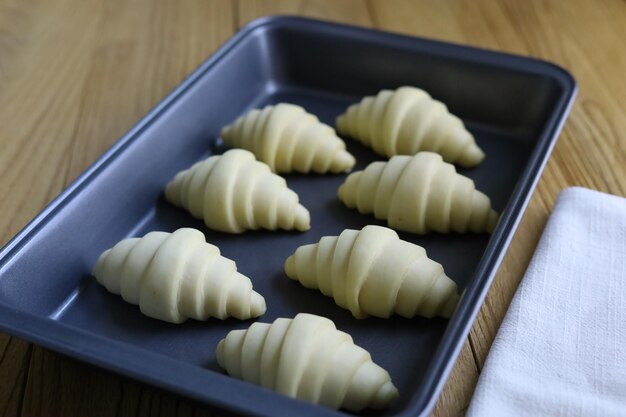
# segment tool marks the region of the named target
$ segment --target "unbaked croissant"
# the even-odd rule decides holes
[[[353,411],[358,411],[368,407],[378,409],[385,407],[399,395],[387,371],[375,364],[366,350],[354,344],[350,334],[337,330],[332,320],[311,314],[299,313],[294,319],[278,318],[272,324],[255,322],[246,330],[232,330],[217,346],[217,361],[232,376],[279,392],[287,396],[337,409],[341,407]]]
[[[471,167],[480,163],[484,157],[484,153],[477,145],[474,138],[459,118],[451,114],[443,103],[433,99],[423,90],[413,87],[401,87],[394,91],[382,90],[377,95],[363,98],[360,103],[352,104],[346,112],[337,118],[336,123],[339,132],[357,139],[363,144],[374,149],[377,153],[389,157],[402,154],[412,155],[420,151],[431,151],[440,153],[447,162],[456,163],[465,167]]]
[[[310,229],[310,215],[307,209],[299,203],[298,195],[287,187],[285,179],[271,172],[267,165],[256,160],[251,152],[240,149],[234,149],[195,164],[190,169],[179,172],[167,186],[165,192],[166,199],[175,205],[189,210],[194,217],[202,219],[209,228],[220,231],[232,233],[239,233],[250,229],[254,230],[262,228],[272,230],[280,229],[304,231]]]
[[[285,271],[288,277],[298,281],[307,288],[318,289],[325,295],[333,298],[338,305],[351,311],[354,317],[361,318],[372,316],[387,318],[395,313],[410,319],[418,315],[428,317],[440,316],[449,318],[453,312],[459,299],[456,283],[446,276],[441,265],[429,259],[422,247],[400,239],[396,232],[386,227],[367,225],[361,231],[346,229],[338,236],[324,236],[318,243],[301,246],[285,261]]]
[[[338,193],[340,199],[348,208],[356,208],[363,214],[373,213],[378,220],[387,219],[389,226],[395,229],[419,234],[423,234],[432,230],[444,233],[449,231],[462,232],[471,231],[477,233],[493,231],[499,215],[491,208],[490,198],[476,189],[472,180],[457,173],[453,165],[443,162],[441,155],[429,152],[420,152],[413,156],[394,156],[387,162],[374,162],[368,165],[365,170],[352,173],[340,187]]]
[[[319,173],[337,173],[349,171],[355,165],[355,158],[346,151],[346,145],[335,133],[333,128],[320,122],[317,117],[307,112],[300,106],[284,103],[280,103],[274,106],[267,106],[260,110],[256,109],[239,118],[232,124],[222,129],[221,136],[226,145],[246,149],[254,153],[258,160],[265,162],[274,172],[285,173],[295,171],[306,173],[313,171]]]
[[[132,238],[123,240],[101,254],[92,272],[96,279],[111,292],[122,296],[125,301],[139,306],[142,313],[148,316],[173,323],[182,323],[188,318],[205,320],[209,317],[224,319],[231,316],[244,320],[265,314],[266,306],[264,298],[253,290],[250,279],[237,272],[235,264],[232,260],[222,257],[218,248],[206,242],[203,234],[196,229],[184,228],[171,233],[161,232],[151,232],[140,238]]]

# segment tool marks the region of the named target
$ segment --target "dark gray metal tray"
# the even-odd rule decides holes
[[[566,71],[546,62],[450,44],[298,18],[279,17],[256,20],[230,40],[44,210],[0,252],[0,329],[63,353],[235,413],[251,415],[337,415],[342,413],[300,402],[226,376],[218,367],[213,350],[220,339],[233,329],[248,327],[250,322],[212,320],[174,325],[144,317],[138,308],[107,292],[90,277],[91,268],[100,253],[122,238],[141,235],[153,230],[171,231],[184,226],[197,227],[252,279],[256,290],[266,297],[268,309],[261,322],[308,312],[327,316],[372,354],[375,361],[389,371],[401,395],[390,409],[368,415],[428,415],[460,350],[570,108],[576,92],[576,83]],[[312,216],[312,228],[308,233],[260,232],[232,235],[211,232],[185,212],[167,204],[162,197],[163,188],[176,172],[211,154],[222,151],[217,140],[220,128],[251,108],[280,101],[298,103],[330,125],[348,104],[384,88],[405,85],[421,86],[464,120],[488,156],[478,168],[464,171],[503,214],[494,235],[400,235],[426,248],[430,257],[439,262],[464,292],[453,319],[356,319],[318,292],[307,290],[284,276],[282,262],[297,246],[377,221],[342,206],[335,193],[345,176],[287,175],[288,185],[297,191]],[[350,139],[346,141],[360,169],[379,157]]]

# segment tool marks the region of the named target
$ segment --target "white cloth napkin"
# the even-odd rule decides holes
[[[488,356],[466,417],[546,416],[626,416],[626,199],[580,188],[569,188],[561,193],[526,273],[514,297]]]

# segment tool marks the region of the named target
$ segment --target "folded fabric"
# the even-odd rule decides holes
[[[505,416],[626,416],[626,199],[580,188],[570,188],[561,192],[529,267],[513,299],[488,356],[466,417]]]

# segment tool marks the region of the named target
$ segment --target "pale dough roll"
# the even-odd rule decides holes
[[[318,289],[325,295],[333,298],[338,305],[351,311],[356,319],[371,316],[387,318],[395,313],[408,318],[418,316],[430,317],[439,316],[449,318],[453,312],[459,299],[456,283],[446,276],[442,266],[428,258],[424,249],[417,245],[401,240],[396,232],[386,227],[368,225],[359,231],[346,229],[338,236],[325,236],[318,243],[301,246],[285,261],[285,271],[288,277],[298,281],[307,288]]]
[[[424,234],[434,230],[443,233],[452,231],[461,233],[469,231],[477,233],[492,232],[498,220],[498,215],[491,207],[490,199],[484,194],[476,189],[472,180],[457,173],[453,165],[444,162],[439,154],[428,152],[420,152],[413,156],[394,156],[387,162],[373,162],[362,171],[353,172],[340,187],[338,193],[339,198],[348,208],[355,208],[363,214],[374,214],[377,219],[386,220],[391,228],[418,234]]]
[[[484,153],[477,145],[474,138],[459,118],[449,112],[444,104],[434,99],[422,89],[405,86],[394,91],[382,90],[377,95],[363,98],[360,103],[352,104],[336,121],[337,129],[342,134],[347,135],[374,149],[377,153],[390,157],[396,155],[412,155],[420,151],[430,151],[440,153],[445,161],[458,164],[465,167],[471,167],[480,163],[484,158]]]
[[[240,149],[234,149],[195,164],[190,169],[179,172],[166,188],[165,195],[168,201],[177,206],[187,209],[194,217],[202,219],[209,228],[223,232],[240,233],[246,230],[256,230],[261,228],[271,230],[279,229],[305,231],[310,228],[310,215],[307,209],[299,203],[298,195],[288,187],[284,178],[272,173],[267,165],[256,160],[251,152]]]
[[[219,365],[232,376],[276,391],[291,397],[337,409],[341,407],[353,411],[359,411],[365,408],[382,409],[398,396],[398,392],[392,382],[388,372],[373,362],[369,353],[355,344],[348,334],[337,330],[333,322],[326,318],[310,314],[300,313],[294,319],[278,318],[272,323],[254,323],[246,330],[233,330],[218,344],[216,352]]]
[[[316,116],[306,112],[301,106],[285,103],[275,105],[253,110],[222,129],[221,136],[226,145],[245,149],[254,153],[257,159],[267,164],[273,172],[284,173],[295,171],[303,173],[313,172],[320,173],[337,173],[349,171],[355,165],[355,159],[346,149],[345,142],[336,136],[334,129],[318,120]]]
[[[151,232],[140,238],[132,238],[123,240],[101,254],[92,272],[99,283],[131,304],[139,305],[141,312],[148,316],[173,323],[180,323],[190,318],[202,320],[212,317],[223,319],[231,316],[244,320],[262,315],[266,311],[265,299],[253,290],[251,280],[238,272],[233,261],[221,256],[218,248],[206,242],[203,234],[195,229],[183,228],[172,233],[160,232]]]

